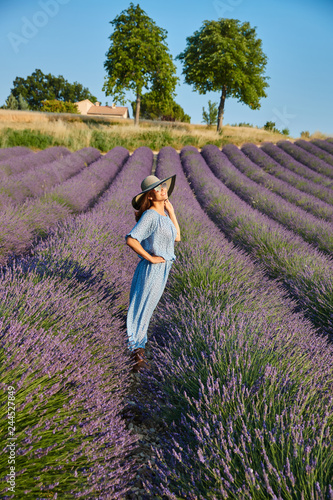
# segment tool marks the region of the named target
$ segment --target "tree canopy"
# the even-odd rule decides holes
[[[185,82],[193,86],[201,95],[211,91],[217,91],[221,93],[217,122],[217,129],[221,130],[223,119],[225,99],[232,96],[253,109],[260,109],[260,99],[267,96],[264,89],[269,86],[264,75],[267,58],[262,49],[262,41],[256,37],[256,31],[248,22],[242,23],[238,20],[222,18],[216,21],[204,21],[202,27],[191,36],[187,38],[187,47],[177,57],[183,64],[183,73],[185,77]]]
[[[14,80],[11,92],[16,99],[18,99],[20,94],[27,102],[31,110],[41,110],[43,101],[55,99],[66,102],[74,102],[89,99],[94,103],[97,99],[89,92],[88,88],[83,87],[80,83],[76,82],[72,84],[67,81],[62,75],[56,76],[49,74],[44,74],[40,69],[36,69],[31,75],[26,78],[18,77]]]
[[[123,12],[110,22],[114,29],[110,37],[111,43],[104,66],[107,72],[103,89],[107,95],[112,96],[114,100],[125,104],[125,91],[134,91],[136,98],[136,106],[135,123],[139,124],[141,98],[145,90],[158,93],[160,101],[166,104],[172,101],[178,79],[175,75],[176,69],[165,42],[167,31],[157,26],[138,5],[131,3],[128,9]]]

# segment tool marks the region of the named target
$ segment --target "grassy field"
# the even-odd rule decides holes
[[[102,152],[106,152],[116,146],[123,146],[131,152],[141,146],[147,146],[157,153],[163,146],[171,146],[178,150],[187,145],[191,145],[200,149],[207,144],[213,144],[219,147],[231,143],[240,146],[248,142],[259,144],[265,141],[270,141],[274,143],[287,137],[279,133],[269,132],[263,129],[252,127],[224,126],[221,134],[216,132],[215,126],[200,125],[181,123],[142,121],[139,127],[135,126],[133,120],[117,120],[113,118],[91,117],[76,115],[4,110],[0,110],[0,147],[26,146],[36,150],[58,145],[64,146],[73,151],[90,146],[97,148]],[[318,132],[309,137],[326,137]]]

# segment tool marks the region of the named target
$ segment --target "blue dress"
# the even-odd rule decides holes
[[[153,264],[139,255],[140,260],[134,273],[130,293],[130,300],[127,318],[128,348],[131,350],[139,348],[144,348],[147,341],[147,331],[151,317],[163,293],[173,261],[176,259],[174,252],[174,243],[177,233],[176,227],[172,222],[168,214],[164,216],[153,209],[149,209],[144,212],[135,226],[125,237],[125,239],[129,236],[137,240],[148,253],[163,257],[166,262],[164,263]]]

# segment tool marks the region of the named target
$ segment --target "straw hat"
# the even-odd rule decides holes
[[[142,181],[141,186],[142,191],[132,199],[132,206],[137,210],[139,210],[142,198],[145,193],[155,188],[159,185],[165,182],[167,183],[168,196],[170,196],[174,188],[176,176],[177,175],[173,175],[167,178],[161,180],[157,177],[153,175],[149,175]]]

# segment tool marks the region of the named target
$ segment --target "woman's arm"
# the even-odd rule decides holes
[[[170,199],[166,199],[164,204],[165,208],[168,212],[169,216],[171,220],[175,226],[177,230],[177,234],[175,240],[176,241],[181,241],[180,228],[175,214],[174,209],[172,205],[169,200]]]
[[[155,264],[158,263],[162,263],[166,261],[163,257],[151,255],[145,250],[139,242],[139,241],[135,239],[130,236],[129,235],[126,239],[126,244],[131,248],[139,255],[146,259],[147,260],[151,263]]]

